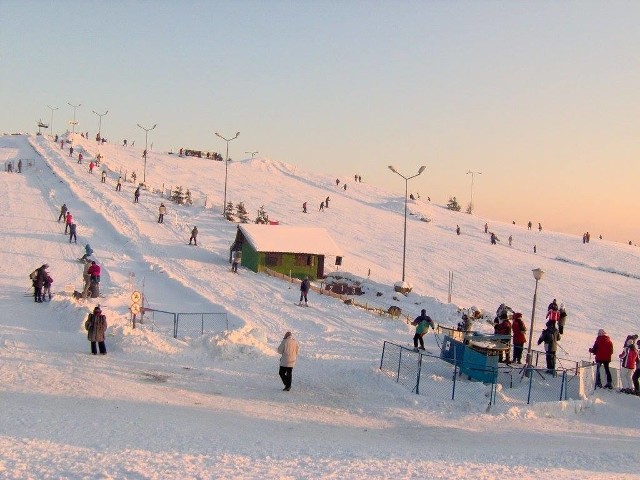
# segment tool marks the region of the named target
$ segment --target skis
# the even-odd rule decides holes
[[[299,302],[294,302],[294,305],[301,307],[309,307],[309,305],[305,303],[304,304]]]

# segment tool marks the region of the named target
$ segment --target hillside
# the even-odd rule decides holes
[[[114,191],[117,176],[143,175],[142,151],[75,138],[74,149],[86,155],[83,165],[45,137],[5,136],[0,137],[0,160],[29,159],[23,175],[0,173],[4,221],[0,303],[4,313],[0,327],[1,377],[10,414],[0,436],[1,472],[9,478],[52,477],[171,478],[175,477],[226,478],[413,478],[432,472],[431,478],[450,478],[461,475],[492,479],[495,472],[536,476],[600,478],[607,471],[619,478],[634,478],[637,399],[606,392],[580,402],[512,408],[503,404],[486,414],[486,400],[442,404],[412,394],[377,373],[382,340],[409,343],[413,329],[401,321],[375,316],[325,296],[311,295],[312,309],[297,308],[297,287],[242,268],[239,276],[230,273],[227,257],[237,226],[223,219],[224,163],[150,152],[146,172],[148,190],[143,191],[139,204],[133,204],[133,183],[125,182],[122,193]],[[227,200],[244,203],[253,219],[262,204],[271,218],[287,225],[311,225],[326,228],[346,254],[340,271],[362,279],[367,293],[361,301],[386,307],[394,303],[413,317],[424,307],[439,324],[456,325],[458,307],[476,306],[492,313],[503,301],[529,319],[534,285],[531,269],[539,267],[547,272],[538,289],[537,333],[547,304],[554,297],[568,306],[569,320],[562,344],[572,358],[586,359],[597,330],[606,327],[618,349],[627,334],[638,331],[634,322],[640,269],[640,249],[593,238],[587,246],[577,237],[456,213],[422,200],[410,201],[407,240],[407,279],[415,288],[409,296],[393,298],[392,285],[401,278],[404,199],[367,184],[345,179],[336,188],[335,177],[308,173],[272,159],[256,158],[229,163]],[[28,273],[42,263],[49,263],[57,293],[68,283],[80,288],[82,267],[77,261],[86,242],[91,244],[103,269],[101,304],[110,321],[109,355],[92,358],[81,326],[88,309],[61,294],[42,306],[30,299]],[[150,307],[173,312],[227,312],[230,329],[223,334],[175,340],[145,327],[133,330],[127,325],[131,287],[143,289]],[[280,391],[275,348],[288,329],[301,341],[302,351],[289,397]],[[78,245],[69,243],[56,219],[64,201],[78,223]],[[192,191],[193,206],[175,206],[159,193],[178,184]],[[186,246],[192,225],[199,226],[199,247]],[[454,272],[453,305],[446,304],[448,272]],[[88,163],[99,151],[104,159],[101,168],[89,174]],[[486,221],[502,242],[491,246],[483,228]],[[169,209],[164,224],[157,224],[157,208],[162,200]],[[505,426],[499,436],[485,428],[489,421]],[[529,451],[511,449],[527,434]],[[329,195],[331,207],[320,213],[316,206]],[[107,168],[108,181],[101,185],[99,171]],[[428,444],[430,455],[425,459],[418,445]],[[302,214],[302,202],[308,201],[309,214]]]

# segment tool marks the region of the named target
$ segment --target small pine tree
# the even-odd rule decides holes
[[[178,186],[174,188],[175,189],[171,192],[171,196],[170,199],[174,202],[180,205],[184,204],[185,203],[185,199],[186,197],[184,192],[182,186]]]
[[[249,223],[249,221],[248,212],[247,212],[243,202],[240,202],[236,207],[236,214],[241,224],[242,223]]]
[[[473,212],[473,207],[471,203],[469,203],[466,208],[466,213],[468,214],[472,214]]]
[[[226,207],[225,216],[228,221],[234,222],[237,220],[236,219],[233,213],[234,211],[234,207],[233,203],[229,200]]]
[[[449,201],[447,204],[447,209],[460,212],[461,208],[461,207],[457,200],[455,196],[454,197],[450,197]]]
[[[190,205],[194,204],[193,203],[193,202],[190,190],[188,188],[185,193],[185,201],[184,199],[185,204]]]
[[[258,215],[255,221],[256,224],[267,224],[269,220],[268,221],[268,216],[265,211],[263,206],[262,205],[258,211]]]

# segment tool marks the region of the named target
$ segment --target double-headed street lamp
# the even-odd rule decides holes
[[[99,115],[98,137],[100,139],[102,138],[101,133],[101,123],[102,117],[108,114],[108,110],[101,114],[93,110],[92,110],[94,114]]]
[[[224,193],[223,216],[227,217],[226,216],[227,202],[226,203],[227,193],[227,189],[228,167],[228,160],[229,142],[235,139],[239,136],[240,132],[237,132],[234,137],[228,139],[221,135],[217,132],[215,132],[215,135],[222,139],[226,142],[226,146],[225,169],[225,174]]]
[[[245,154],[250,154],[252,159],[253,158],[254,158],[257,153],[260,153],[257,151],[246,151]]]
[[[421,166],[418,171],[418,173],[410,177],[406,177],[397,171],[394,166],[391,165],[387,167],[393,172],[397,174],[402,177],[405,181],[405,196],[404,219],[404,235],[403,252],[402,275],[402,282],[406,281],[405,280],[405,271],[406,249],[407,227],[407,206],[408,184],[408,180],[416,177],[423,173],[427,166]]]
[[[526,359],[526,373],[528,377],[532,368],[532,344],[534,321],[537,299],[537,295],[538,283],[543,277],[545,272],[541,268],[537,268],[532,271],[535,281],[535,287],[533,299],[533,303],[531,319],[530,323],[529,336],[529,340]]]
[[[142,126],[138,123],[137,126],[145,131],[145,148],[143,157],[144,157],[143,181],[143,183],[146,183],[146,170],[147,156],[148,132],[156,128],[157,124],[154,124],[154,126],[150,128],[146,128]]]
[[[471,184],[471,196],[468,213],[472,215],[473,209],[473,195],[474,175],[477,174],[482,174],[482,172],[478,172],[470,171],[470,170],[465,173],[467,174],[471,174],[472,179]]]
[[[76,120],[76,109],[82,105],[83,104],[74,105],[69,102],[68,101],[68,105],[72,107],[74,112],[73,116],[73,120],[72,124],[73,126],[72,137],[72,141],[75,134],[75,124],[76,126],[78,122]]]
[[[52,135],[53,116],[54,109],[55,110],[56,110],[60,107],[52,107],[48,105],[47,106],[51,111],[51,119],[49,127],[50,127],[50,135]]]

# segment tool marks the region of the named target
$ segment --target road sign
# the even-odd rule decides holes
[[[140,311],[140,305],[137,303],[132,303],[130,307],[131,312],[135,315],[137,315]]]
[[[138,291],[134,291],[131,295],[131,300],[135,303],[139,303],[141,299],[141,293]]]

